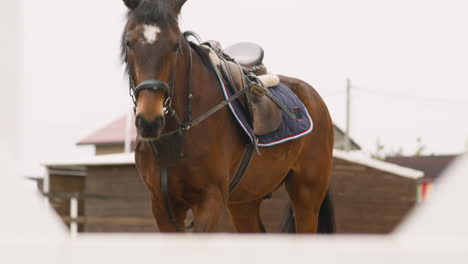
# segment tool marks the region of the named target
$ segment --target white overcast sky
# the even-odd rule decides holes
[[[270,71],[300,78],[312,84],[325,99],[335,123],[344,129],[345,121],[345,94],[346,78],[351,78],[353,89],[352,93],[351,136],[368,152],[373,152],[377,137],[389,148],[402,147],[408,153],[414,151],[419,136],[427,147],[427,153],[460,153],[466,149],[468,134],[468,21],[466,0],[395,0],[391,1],[363,0],[324,0],[302,1],[242,0],[230,1],[188,0],[181,17],[182,30],[195,30],[204,39],[217,39],[225,46],[238,41],[254,41],[262,45],[266,52],[265,63]],[[119,41],[126,9],[121,0],[84,0],[80,1],[60,0],[23,0],[21,33],[21,131],[22,175],[41,175],[39,162],[93,153],[90,148],[78,148],[74,145],[78,140],[128,111],[132,105],[119,61]]]

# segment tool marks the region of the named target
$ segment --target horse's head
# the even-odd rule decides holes
[[[165,125],[164,115],[166,102],[170,99],[171,85],[174,81],[178,54],[181,49],[182,37],[178,24],[177,19],[181,9],[186,0],[122,0],[129,9],[126,26],[122,38],[122,54],[127,64],[127,70],[130,79],[136,105],[136,125],[139,135],[144,139],[155,139],[159,137]]]

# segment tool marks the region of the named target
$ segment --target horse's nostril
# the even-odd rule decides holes
[[[137,116],[135,120],[135,124],[139,132],[139,134],[143,137],[158,137],[164,127],[165,123],[165,121],[163,117],[158,117],[155,119],[151,121],[149,121],[144,118],[140,116]]]
[[[155,123],[157,124],[155,124],[157,128],[163,128],[165,124],[165,121],[163,117],[157,117]]]
[[[143,118],[139,116],[137,116],[135,120],[135,124],[137,128],[143,128],[145,126],[145,122]]]

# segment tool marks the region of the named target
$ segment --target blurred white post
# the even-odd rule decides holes
[[[44,175],[43,186],[42,190],[44,194],[49,194],[50,190],[50,176],[48,169],[46,175]],[[50,201],[47,195],[43,197],[44,203],[46,206],[50,206]]]
[[[19,134],[18,121],[20,117],[19,112],[20,93],[19,60],[20,60],[19,51],[20,44],[19,37],[20,28],[19,23],[19,11],[20,1],[0,1],[0,41],[1,45],[0,54],[0,86],[2,96],[0,96],[0,111],[2,123],[0,133],[0,151],[1,169],[3,178],[19,180],[17,176],[18,168],[18,146],[17,135]],[[2,178],[2,186],[8,188],[10,184],[6,184]]]
[[[75,239],[77,237],[78,229],[78,223],[76,222],[78,215],[78,199],[75,197],[74,197],[70,199],[70,216],[71,220],[70,225],[70,232],[72,239]]]
[[[25,186],[27,180],[20,178],[22,159],[20,146],[20,109],[28,106],[20,107],[21,85],[21,71],[20,66],[22,43],[20,36],[25,34],[20,26],[20,7],[24,8],[26,1],[0,1],[0,93],[0,117],[1,121],[0,138],[0,206],[1,210],[0,225],[0,263],[7,263],[13,262],[22,263],[39,263],[43,260],[48,260],[48,263],[54,263],[51,259],[58,259],[58,252],[64,249],[62,243],[65,232],[64,226],[52,210],[44,205],[36,192]]]
[[[125,153],[129,153],[131,152],[131,148],[132,138],[131,138],[132,122],[133,109],[129,111],[128,111],[126,119],[125,132],[125,138],[124,151]]]

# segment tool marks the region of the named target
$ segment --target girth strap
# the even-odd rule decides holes
[[[249,167],[253,159],[254,154],[256,149],[256,142],[253,142],[247,145],[240,163],[233,178],[229,187],[229,192],[232,193],[238,185],[242,179],[245,173]]]

